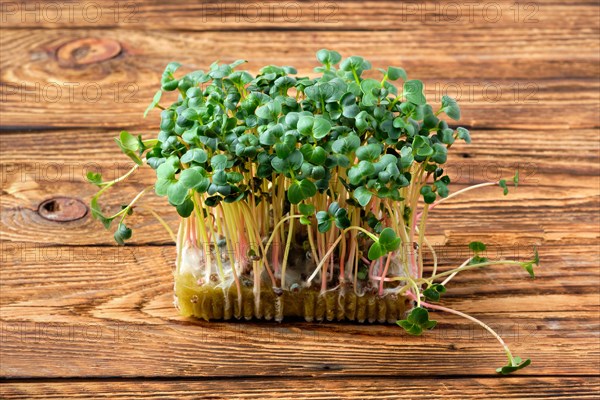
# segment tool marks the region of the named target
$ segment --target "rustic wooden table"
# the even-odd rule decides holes
[[[150,1],[1,2],[1,246],[0,293],[2,398],[88,397],[127,398],[302,398],[599,398],[599,297],[599,6],[596,0],[516,2],[512,0],[396,2],[388,1],[275,2],[207,3]],[[449,161],[457,188],[510,175],[519,166],[523,184],[506,198],[496,189],[470,194],[434,212],[429,229],[433,241],[445,249],[442,262],[446,267],[461,260],[461,251],[473,238],[489,243],[492,255],[527,258],[538,244],[543,264],[533,282],[518,268],[504,267],[463,274],[450,288],[446,304],[475,316],[497,328],[519,355],[532,358],[532,365],[512,376],[498,377],[493,369],[506,361],[499,346],[488,334],[464,320],[438,313],[439,328],[421,337],[410,337],[394,326],[323,323],[207,323],[180,319],[172,305],[173,243],[146,210],[154,206],[174,227],[177,219],[162,199],[150,198],[134,219],[137,229],[130,246],[115,247],[111,237],[77,202],[87,203],[95,189],[84,181],[85,171],[98,170],[111,177],[128,167],[126,156],[116,156],[113,138],[121,128],[146,135],[157,133],[157,114],[141,119],[168,61],[179,60],[186,69],[206,69],[213,60],[248,59],[251,71],[270,63],[293,66],[310,73],[315,51],[324,47],[367,57],[375,66],[400,65],[425,82],[428,98],[436,104],[445,91],[461,100],[464,124],[472,130],[474,144],[458,146]],[[151,182],[152,173],[141,172],[112,199],[117,204]]]

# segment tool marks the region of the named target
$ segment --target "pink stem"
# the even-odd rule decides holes
[[[369,271],[368,273],[370,277],[371,275],[372,277],[373,273],[374,266],[377,260],[372,260],[374,261],[370,261],[369,266]]]
[[[382,296],[383,294],[384,279],[383,279],[387,274],[391,261],[391,256],[392,252],[388,253],[388,254],[386,262],[385,267],[381,275],[381,278],[379,288],[379,296]]]

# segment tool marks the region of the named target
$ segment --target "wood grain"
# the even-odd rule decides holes
[[[49,246],[2,242],[4,268],[2,272],[2,281],[6,291],[0,295],[3,312],[12,319],[17,319],[22,307],[52,309],[55,303],[67,303],[74,301],[78,308],[86,307],[86,299],[93,300],[88,306],[90,314],[101,303],[125,300],[129,297],[149,297],[148,302],[160,301],[168,311],[162,318],[173,318],[177,314],[171,309],[172,297],[172,277],[169,273],[174,265],[175,248],[171,246],[122,247],[88,246]],[[448,304],[470,312],[493,312],[500,307],[505,311],[535,311],[552,312],[561,300],[569,299],[569,307],[575,310],[593,311],[598,304],[598,299],[593,299],[598,289],[586,283],[596,281],[599,277],[595,254],[570,246],[553,244],[541,247],[542,266],[536,270],[537,278],[531,281],[526,273],[516,266],[501,266],[463,273],[452,282],[450,291],[445,297]],[[463,246],[447,246],[440,268],[445,269],[463,261],[468,255]],[[532,249],[524,246],[518,255],[513,254],[514,249],[508,246],[490,246],[488,253],[503,252],[507,258],[529,258]],[[513,301],[510,296],[518,292],[522,301]],[[541,296],[547,296],[547,301],[540,301]],[[136,304],[123,305],[134,308]]]
[[[356,399],[380,399],[384,398],[409,399],[424,397],[431,399],[497,398],[520,399],[528,392],[527,399],[596,399],[600,388],[600,379],[596,377],[590,378],[549,378],[541,377],[490,379],[491,378],[441,379],[403,379],[379,377],[372,378],[355,378],[351,380],[338,378],[293,380],[272,378],[266,379],[246,379],[207,381],[167,380],[160,382],[150,382],[141,380],[89,382],[50,382],[21,384],[13,382],[6,383],[0,387],[0,394],[6,399],[44,399],[54,395],[64,398],[78,398],[91,395],[101,397],[139,399],[161,398],[194,399],[200,398],[221,399],[293,399],[302,398],[326,400],[343,398]]]
[[[503,365],[506,361],[501,348],[489,334],[456,317],[432,314],[440,324],[436,330],[421,337],[407,336],[398,326],[289,323],[228,323],[176,320],[157,323],[156,314],[119,309],[119,303],[135,301],[144,305],[146,300],[133,293],[127,300],[117,300],[95,311],[96,316],[56,315],[74,304],[75,296],[48,309],[21,307],[19,320],[3,320],[2,376],[9,378],[76,377],[200,377],[278,376],[315,377],[336,375],[353,376],[494,376],[496,367]],[[538,313],[510,311],[510,314],[474,314],[499,330],[516,354],[534,359],[533,365],[518,375],[582,375],[596,376],[598,352],[591,350],[598,339],[589,333],[598,330],[597,312],[558,312]],[[150,302],[148,308],[159,309],[162,304]]]
[[[578,1],[522,3],[517,8],[514,2],[506,0],[496,1],[492,4],[478,3],[465,4],[446,0],[442,0],[427,4],[413,2],[399,3],[392,1],[360,1],[344,0],[311,2],[307,1],[284,2],[269,0],[258,2],[243,0],[232,2],[218,2],[183,0],[173,4],[152,0],[137,3],[125,2],[117,6],[110,0],[82,1],[69,6],[49,0],[38,1],[35,6],[25,6],[23,1],[11,1],[1,0],[3,22],[7,28],[26,28],[48,29],[97,27],[112,28],[206,31],[296,30],[327,31],[346,30],[363,31],[390,30],[407,31],[418,29],[424,25],[432,29],[456,28],[468,24],[469,30],[475,32],[489,28],[509,30],[526,29],[542,24],[559,24],[579,32],[583,27],[578,22],[587,22],[587,27],[593,27],[598,22],[593,13],[588,12],[596,3],[590,0]]]
[[[418,398],[598,398],[600,390],[600,151],[598,144],[600,97],[600,24],[597,1],[468,2],[308,1],[167,2],[155,0],[141,2],[87,1],[64,3],[45,0],[29,3],[0,0],[0,74],[0,360],[0,398]],[[114,247],[111,235],[88,215],[68,223],[43,219],[37,211],[43,201],[62,196],[87,202],[96,189],[83,180],[87,170],[99,171],[111,179],[128,170],[130,161],[118,153],[112,139],[121,128],[149,137],[157,133],[158,115],[140,116],[156,90],[164,66],[175,59],[183,63],[182,72],[206,68],[215,60],[248,59],[247,69],[255,72],[265,64],[295,65],[301,73],[312,73],[314,52],[320,48],[334,48],[344,55],[361,54],[377,66],[398,65],[425,82],[428,99],[436,105],[445,92],[458,98],[463,112],[462,124],[471,128],[474,144],[454,147],[447,167],[454,189],[511,176],[519,167],[522,185],[504,198],[496,187],[469,193],[433,211],[427,233],[439,252],[440,269],[449,268],[467,258],[466,245],[474,239],[488,243],[488,257],[525,259],[537,244],[542,261],[532,282],[519,267],[503,266],[464,273],[452,280],[443,303],[479,318],[498,330],[517,355],[533,358],[532,365],[515,376],[497,378],[493,368],[506,362],[498,345],[489,334],[464,319],[438,312],[431,313],[440,326],[420,337],[409,336],[396,326],[325,323],[205,322],[180,318],[172,304],[173,244],[146,209],[154,208],[174,227],[178,218],[165,200],[150,195],[133,215],[134,238],[127,247]],[[103,201],[107,212],[153,183],[153,171],[141,171]],[[431,269],[432,259],[426,255],[426,272]],[[294,9],[302,14],[294,21]]]
[[[174,248],[170,247],[21,247],[4,243],[2,277],[4,290],[0,296],[2,329],[2,375],[12,377],[141,376],[195,376],[278,375],[311,376],[335,374],[363,375],[492,374],[491,366],[503,361],[500,348],[486,332],[464,320],[450,315],[434,313],[440,324],[436,330],[422,337],[410,337],[394,326],[337,324],[276,323],[209,323],[179,318],[172,304],[172,279],[168,271],[172,269]],[[449,306],[472,314],[490,324],[501,333],[517,353],[534,359],[536,363],[522,373],[535,375],[593,373],[599,354],[589,348],[598,340],[598,288],[584,283],[599,281],[595,256],[570,246],[543,247],[544,267],[539,269],[537,281],[530,281],[519,268],[502,267],[462,274],[452,284],[444,302]],[[460,368],[466,363],[470,369]]]
[[[360,53],[378,66],[401,64],[412,76],[425,81],[427,95],[435,105],[446,92],[459,98],[463,112],[462,124],[479,127],[538,129],[541,125],[550,128],[597,128],[596,111],[600,87],[597,78],[599,72],[597,35],[591,32],[574,36],[564,31],[560,41],[542,29],[530,30],[524,43],[524,32],[500,31],[491,46],[489,37],[466,32],[451,36],[443,35],[432,41],[422,41],[423,31],[402,32],[402,50],[385,44],[396,40],[396,31],[373,32],[367,35],[354,31],[316,33],[268,31],[234,32],[223,35],[217,32],[165,32],[121,30],[37,30],[32,32],[6,29],[0,39],[0,45],[6,57],[1,59],[0,92],[4,107],[3,126],[15,129],[47,129],[53,127],[111,127],[115,129],[156,126],[156,114],[145,120],[140,117],[157,89],[161,73],[167,63],[176,59],[184,65],[183,70],[207,69],[214,60],[230,62],[236,59],[250,60],[249,69],[253,71],[276,60],[278,64],[295,66],[303,73],[310,73],[315,65],[313,54],[320,48],[335,48],[346,55]],[[99,38],[96,51],[109,57],[100,62],[71,66],[72,59],[57,59],[59,50],[75,41],[86,43],[91,38]],[[121,45],[121,52],[111,58],[114,43]],[[81,46],[80,52],[90,51],[87,43]],[[567,81],[560,80],[566,73],[572,77]],[[202,49],[200,55],[189,49]],[[289,48],[290,41],[298,44]]]
[[[480,131],[474,130],[473,144],[454,147],[448,162],[448,172],[454,182],[452,191],[468,185],[512,176],[517,167],[521,172],[521,187],[505,197],[495,188],[468,193],[437,209],[428,228],[432,242],[441,246],[462,231],[486,235],[488,243],[533,245],[544,242],[577,243],[595,243],[598,237],[598,212],[600,183],[596,178],[599,172],[597,148],[587,147],[578,152],[576,165],[561,149],[569,145],[572,136],[556,138],[550,143],[543,139],[553,131]],[[3,240],[34,243],[79,245],[114,244],[112,236],[89,216],[69,223],[60,223],[42,218],[37,211],[40,203],[55,196],[74,196],[87,204],[97,188],[84,181],[87,170],[102,172],[106,179],[115,179],[130,168],[131,162],[125,156],[117,154],[111,131],[86,131],[84,135],[72,130],[1,136],[6,149],[0,160],[0,180],[2,184],[0,230]],[[178,217],[164,199],[149,194],[142,202],[131,222],[136,229],[132,241],[135,245],[152,244],[170,244],[170,238],[148,211],[152,207],[176,228]],[[127,202],[146,186],[153,184],[154,172],[145,167],[104,198],[102,202],[108,212]],[[597,136],[598,130],[577,130],[572,134],[582,140],[593,141]],[[473,237],[465,234],[461,244],[468,243]],[[44,143],[44,151],[39,151],[39,143]],[[578,229],[574,229],[567,223],[578,224]],[[72,142],[76,134],[76,149]],[[505,144],[499,150],[497,142]]]

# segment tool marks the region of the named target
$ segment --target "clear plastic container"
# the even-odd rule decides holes
[[[271,264],[268,268],[261,255],[269,241],[267,236],[261,238],[261,243],[241,243],[228,239],[219,208],[214,208],[212,213],[200,221],[201,213],[194,213],[189,217],[181,220],[177,241],[177,261],[174,273],[174,303],[183,316],[200,318],[205,320],[260,319],[281,321],[285,318],[312,321],[345,321],[391,323],[403,318],[411,306],[410,301],[398,291],[401,286],[396,282],[382,281],[381,276],[401,274],[401,250],[390,254],[389,263],[386,257],[368,264],[364,256],[345,261],[345,273],[341,275],[339,258],[332,254],[330,262],[319,270],[305,243],[308,239],[306,230],[297,229],[286,255],[285,249],[269,246],[267,257]],[[352,246],[353,239],[356,247],[360,247],[360,236],[347,234],[347,245]],[[283,238],[290,232],[283,230]],[[238,237],[251,236],[237,233]],[[357,272],[354,267],[362,269]]]

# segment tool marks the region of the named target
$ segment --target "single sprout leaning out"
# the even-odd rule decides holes
[[[538,255],[529,261],[489,260],[482,256],[486,245],[476,241],[469,245],[474,255],[452,270],[438,271],[437,256],[425,233],[429,212],[441,204],[468,191],[496,185],[508,194],[508,181],[482,183],[449,194],[450,179],[444,169],[448,151],[457,140],[471,143],[468,129],[450,126],[441,116],[460,120],[460,108],[455,100],[444,95],[437,111],[426,102],[422,81],[408,79],[402,67],[383,68],[378,79],[363,77],[363,72],[371,69],[371,63],[356,55],[344,59],[335,51],[319,50],[315,78],[299,76],[293,67],[265,66],[257,76],[234,69],[245,61],[211,65],[208,72],[194,71],[177,79],[178,63],[169,63],[162,76],[160,88],[144,115],[156,107],[162,110],[158,138],[145,140],[124,131],[115,140],[122,151],[136,163],[122,178],[105,182],[99,174],[89,173],[88,180],[101,188],[91,201],[92,215],[108,229],[117,221],[114,238],[120,245],[132,237],[132,231],[125,223],[140,198],[151,189],[168,200],[182,219],[176,234],[156,212],[150,211],[175,239],[177,252],[175,275],[176,303],[183,314],[209,319],[249,318],[282,319],[284,315],[314,319],[394,322],[415,336],[436,326],[426,309],[446,311],[466,318],[490,332],[502,345],[509,363],[496,371],[505,375],[530,364],[513,355],[506,344],[490,327],[469,315],[437,304],[452,279],[462,271],[496,265],[519,265],[533,277]],[[142,190],[131,202],[112,215],[105,215],[97,202],[102,194],[146,164],[156,172],[156,183]],[[173,105],[159,104],[165,92],[174,92],[178,95]],[[427,274],[424,267],[424,251],[431,253],[434,268]],[[518,172],[511,181],[515,188],[518,184]]]

